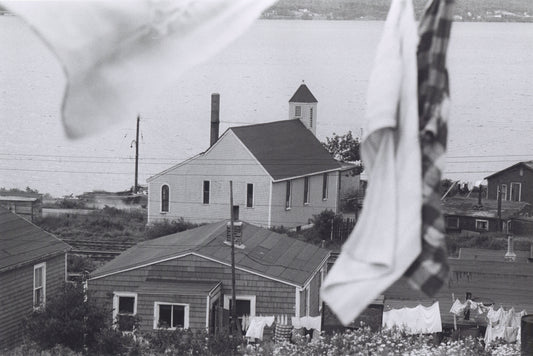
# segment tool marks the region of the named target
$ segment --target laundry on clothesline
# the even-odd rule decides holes
[[[248,338],[263,340],[263,334],[265,326],[271,327],[275,320],[275,316],[250,316],[250,323],[245,336]]]
[[[314,329],[320,332],[321,330],[321,316],[312,317],[308,316],[303,316],[305,317],[293,317],[291,318],[292,326],[296,329],[304,328],[310,330],[310,329]]]
[[[435,302],[432,306],[426,307],[419,305],[413,308],[409,308],[405,307],[400,309],[394,309],[384,312],[383,311],[382,326],[385,329],[389,329],[396,328],[410,334],[417,334],[442,332],[442,325],[439,304],[439,302]]]
[[[520,312],[515,312],[514,307],[506,311],[501,306],[497,311],[491,306],[487,313],[487,318],[488,322],[484,338],[485,343],[487,347],[494,341],[499,338],[503,339],[507,342],[511,342],[520,341],[521,329],[521,317],[528,314],[524,309]]]

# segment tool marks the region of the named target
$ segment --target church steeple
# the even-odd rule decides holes
[[[311,131],[316,135],[317,111],[317,100],[302,80],[302,83],[296,91],[289,101],[289,119],[298,119]]]

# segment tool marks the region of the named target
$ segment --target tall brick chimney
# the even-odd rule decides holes
[[[210,146],[213,146],[219,138],[219,127],[220,119],[219,121],[220,99],[220,95],[217,93],[213,93],[211,96],[211,116],[210,139]]]

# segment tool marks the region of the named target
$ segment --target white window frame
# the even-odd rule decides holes
[[[246,201],[245,199],[246,205],[245,203],[246,208],[254,208],[255,206],[255,184],[253,183],[247,183],[246,186],[246,193],[245,191],[246,197]],[[252,187],[252,205],[250,206],[248,206],[248,186],[251,185]]]
[[[310,177],[304,177],[304,205],[309,205],[310,203],[310,181]],[[307,192],[306,190],[307,187]]]
[[[250,301],[250,316],[255,316],[256,314],[256,296],[254,295],[236,295],[236,300],[245,300]],[[224,309],[230,310],[229,309],[230,307],[231,295],[224,295],[224,305],[223,303]]]
[[[483,219],[476,219],[475,222],[475,229],[478,230],[489,231],[489,220]],[[481,222],[485,222],[486,224],[486,229],[479,228],[478,226],[478,222],[481,223]]]
[[[209,180],[202,180],[202,200],[202,204],[205,205],[209,205],[211,202],[212,192],[212,188],[211,181]],[[204,189],[205,182],[208,182],[209,184],[209,190],[208,194],[209,194],[207,204],[205,201],[205,187]]]
[[[33,305],[34,309],[37,309],[46,305],[46,262],[44,262],[34,265],[33,272]],[[42,284],[40,287],[36,288],[36,282],[35,273],[38,268],[42,268]],[[38,305],[36,305],[36,291],[38,288],[42,288],[42,303]]]
[[[122,297],[134,297],[134,307],[133,316],[137,315],[138,294],[133,292],[114,292],[113,295],[113,321],[116,322],[117,320],[118,313],[119,309],[119,298]]]
[[[159,308],[160,305],[183,306],[184,308],[184,324],[183,328],[188,330],[189,326],[189,319],[190,305],[184,303],[162,302],[154,302],[154,314],[153,329],[156,330],[160,329],[163,330],[176,330],[176,327],[171,327],[167,328],[159,327],[160,309]],[[171,313],[171,319],[173,314]]]
[[[502,201],[507,200],[507,184],[501,184],[500,192],[502,195]]]
[[[162,183],[160,187],[160,191],[161,203],[159,209],[160,207],[160,213],[165,214],[169,212],[170,212],[170,185],[167,183]],[[168,187],[168,210],[166,211],[163,210],[163,187],[166,186]]]
[[[291,180],[287,180],[285,184],[285,210],[290,210],[292,206],[292,182]],[[287,196],[287,187],[289,192],[288,197]]]
[[[324,173],[322,176],[322,200],[324,201],[328,200],[329,184],[329,175],[328,173]]]
[[[302,117],[302,106],[300,105],[295,105],[295,117]]]
[[[518,196],[518,201],[522,201],[521,198],[521,182],[511,182],[510,185],[511,189],[510,190],[510,200],[512,200],[513,192],[513,185],[518,185],[519,189]]]

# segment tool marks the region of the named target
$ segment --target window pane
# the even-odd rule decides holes
[[[171,322],[171,318],[172,306],[170,305],[159,305],[159,327],[166,328],[167,328],[171,327],[172,323]]]
[[[182,328],[184,327],[185,313],[185,307],[183,306],[174,305],[173,308],[173,322],[172,327]]]
[[[327,191],[328,179],[328,175],[326,172],[323,176],[323,186],[322,199],[326,199],[327,197]]]
[[[35,299],[35,303],[34,306],[39,306],[42,304],[43,300],[43,292],[42,288],[39,288],[34,290],[35,296],[34,301]]]
[[[249,184],[251,183],[247,184],[247,207],[253,207],[253,184]]]
[[[287,181],[286,184],[286,208],[288,208],[290,207],[291,189],[291,185],[290,181]]]
[[[295,116],[301,116],[301,106],[295,106]]]
[[[163,185],[162,188],[161,195],[161,199],[162,203],[161,210],[164,212],[168,212],[169,210],[169,189],[168,185]]]
[[[35,282],[34,288],[42,287],[42,281],[43,268],[41,267],[34,269],[35,276],[34,280]]]
[[[237,299],[236,302],[236,313],[238,317],[251,314],[251,304],[250,300],[241,300]],[[230,300],[230,311],[232,307],[231,299]]]
[[[204,181],[203,184],[203,203],[205,204],[209,204],[210,197],[210,182],[208,181]]]
[[[309,177],[305,177],[304,180],[304,204],[307,203],[309,203]]]
[[[135,297],[121,297],[123,296],[119,297],[119,311],[117,311],[121,314],[134,314],[134,309]]]

